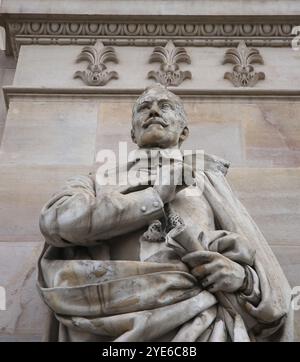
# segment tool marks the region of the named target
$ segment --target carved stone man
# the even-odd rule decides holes
[[[44,250],[39,262],[39,289],[43,299],[53,312],[49,339],[65,341],[250,341],[293,340],[292,315],[290,308],[290,288],[269,246],[245,209],[232,192],[225,178],[229,164],[217,157],[205,154],[201,167],[181,151],[180,147],[188,135],[186,115],[180,99],[160,84],[147,89],[137,100],[133,107],[132,140],[139,146],[125,167],[119,168],[118,173],[137,171],[140,177],[133,182],[106,185],[99,181],[108,175],[74,177],[43,207],[40,220],[40,227],[46,241]],[[185,176],[189,170],[193,182],[187,182]]]

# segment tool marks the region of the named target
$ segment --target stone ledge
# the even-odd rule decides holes
[[[144,88],[131,88],[117,89],[94,87],[83,87],[69,88],[55,87],[51,88],[37,87],[5,86],[3,89],[6,105],[8,107],[11,100],[14,100],[20,98],[42,98],[47,97],[48,101],[50,97],[78,97],[83,99],[86,98],[109,97],[117,95],[119,97],[136,97],[144,91]],[[247,99],[245,100],[253,99],[264,100],[268,99],[275,100],[286,100],[291,101],[300,100],[300,90],[278,89],[257,89],[253,88],[227,89],[182,89],[169,87],[170,90],[184,99],[187,98],[199,97],[207,99]]]

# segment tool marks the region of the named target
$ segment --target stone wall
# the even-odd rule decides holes
[[[9,57],[5,55],[5,51],[4,50],[0,50],[0,87],[2,88],[3,86],[10,85],[13,83],[14,74],[15,74],[16,63],[15,59],[11,56]],[[7,107],[4,99],[3,92],[1,92],[0,97],[0,145],[1,143],[2,137],[4,129],[5,122],[7,111]]]
[[[108,63],[109,70],[116,70],[120,76],[102,87],[91,87],[72,77],[75,71],[86,69],[87,62],[76,63],[76,58],[82,49],[82,39],[92,46],[95,39],[74,34],[70,44],[66,44],[66,35],[37,35],[10,25],[17,22],[36,23],[58,22],[62,19],[70,22],[86,20],[81,1],[63,1],[54,6],[55,1],[28,1],[28,5],[22,6],[20,1],[2,1],[2,22],[11,36],[7,53],[14,54],[15,60],[0,53],[1,85],[13,85],[3,89],[9,109],[5,122],[5,108],[2,101],[0,124],[0,137],[5,124],[0,153],[0,284],[7,289],[7,311],[0,311],[0,341],[29,341],[41,339],[47,312],[35,288],[36,264],[43,242],[38,225],[40,208],[70,175],[86,174],[95,167],[96,151],[105,148],[118,149],[118,141],[130,141],[129,135],[132,104],[139,92],[154,81],[146,78],[149,71],[160,67],[158,63],[147,63],[155,45],[165,45],[169,36],[157,36],[157,44],[150,38],[140,46],[128,44],[128,37],[101,39],[115,48],[119,63]],[[268,37],[264,34],[254,37],[251,41],[263,44],[258,49],[265,63],[255,65],[255,70],[264,72],[267,79],[259,81],[253,88],[236,88],[224,77],[224,73],[233,69],[231,64],[222,64],[225,51],[239,42],[233,36],[228,36],[228,46],[222,37],[217,38],[221,45],[190,45],[186,37],[179,38],[191,59],[191,64],[181,64],[179,69],[191,71],[193,77],[174,89],[184,100],[190,127],[190,136],[185,145],[185,149],[200,148],[229,160],[232,164],[228,176],[230,183],[261,229],[271,246],[292,286],[300,286],[300,226],[299,222],[300,204],[300,127],[299,120],[300,102],[299,71],[300,53],[290,49],[291,36]],[[233,16],[250,15],[258,11],[268,20],[272,14],[274,22],[281,13],[281,26],[300,23],[300,6],[293,1],[277,2],[278,7],[271,7],[272,1],[248,2],[244,10],[234,6],[232,1],[228,1],[228,7],[210,6],[209,1],[200,9],[195,9],[194,15],[205,16],[215,15],[222,10]],[[158,0],[153,9],[138,6],[134,11],[140,12],[139,22],[147,22],[157,12],[163,17],[160,23],[173,24],[174,11]],[[88,0],[91,6],[87,8],[106,21],[105,8],[114,2]],[[182,1],[176,1],[177,15],[192,16],[187,7],[182,11]],[[296,312],[296,330],[300,331],[300,312]],[[133,1],[126,1],[130,12]],[[35,19],[31,21],[29,16],[36,11]],[[12,82],[16,60],[18,65]],[[54,9],[61,13],[58,18],[54,13]],[[235,22],[230,18],[225,21],[231,24]],[[205,40],[198,36],[197,41]],[[122,6],[120,12],[126,13]]]

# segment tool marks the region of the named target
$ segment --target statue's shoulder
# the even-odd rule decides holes
[[[91,171],[88,175],[75,175],[70,177],[66,179],[65,186],[66,187],[79,188],[94,189],[95,179],[95,177]]]
[[[210,171],[221,172],[225,177],[227,173],[230,166],[230,162],[219,157],[218,156],[206,153],[204,153],[204,167],[205,171]]]

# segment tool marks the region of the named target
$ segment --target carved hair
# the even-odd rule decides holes
[[[176,113],[177,111],[180,117],[180,121],[182,128],[187,127],[187,116],[182,102],[180,98],[169,90],[164,86],[158,83],[157,83],[152,86],[147,87],[143,93],[139,96],[133,106],[132,113],[132,118],[134,118],[136,114],[137,108],[144,100],[148,97],[149,93],[164,94],[170,100],[174,102]]]

